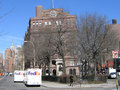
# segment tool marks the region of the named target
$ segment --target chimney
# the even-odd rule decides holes
[[[117,24],[117,19],[112,19],[112,24]]]
[[[43,14],[43,10],[42,6],[36,6],[36,17],[40,18],[40,16],[41,18]]]

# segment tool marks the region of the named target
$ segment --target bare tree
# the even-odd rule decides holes
[[[101,59],[99,58],[102,53],[105,52],[107,53],[109,49],[110,52],[113,48],[115,37],[114,33],[111,31],[111,27],[106,18],[106,17],[99,16],[96,14],[87,14],[89,15],[81,16],[78,24],[79,36],[78,38],[79,42],[79,52],[80,56],[82,59],[83,60],[88,60],[86,61],[90,63],[89,64],[92,68],[89,69],[91,72],[95,74],[95,81],[96,79],[96,68],[97,62]]]
[[[50,67],[50,60],[58,58],[63,60],[63,73],[67,74],[66,73],[66,65],[65,67],[66,61],[66,56],[70,56],[70,54],[74,56],[74,59],[77,55],[76,50],[73,48],[75,48],[77,44],[75,40],[77,39],[77,33],[76,20],[76,16],[70,16],[68,12],[63,12],[62,8],[61,10],[60,8],[60,12],[56,13],[59,15],[55,16],[50,16],[48,22],[52,24],[48,25],[43,25],[43,27],[39,28],[36,29],[36,33],[34,30],[32,33],[32,30],[26,34],[25,40],[29,40],[33,42],[35,46],[35,55],[36,61],[38,61],[40,65],[43,64],[47,64],[48,67]],[[28,50],[26,50],[24,50],[29,52],[27,53],[32,53],[29,50],[32,47],[28,47],[27,45]],[[27,56],[30,55],[26,53],[26,57]]]
[[[44,32],[40,31],[39,34],[38,40],[34,40],[35,43],[36,41],[35,45],[37,45],[36,48],[36,58],[39,63],[40,66],[43,65],[46,67],[46,64],[48,66],[49,76],[50,74],[50,61],[52,56],[56,53],[56,49],[54,45],[54,40],[53,42],[54,35],[53,30],[52,32],[51,28],[47,27],[44,29]]]
[[[75,48],[77,44],[76,43],[77,38],[75,37],[77,36],[76,33],[77,35],[76,23],[68,22],[69,17],[68,19],[67,15],[64,15],[64,14],[60,16],[55,19],[55,21],[58,21],[57,25],[53,29],[55,33],[55,37],[54,39],[57,52],[59,59],[60,57],[63,61],[63,73],[66,74],[66,60],[65,56],[71,56],[72,54],[72,58],[74,53],[74,55],[76,54],[77,56],[77,53],[74,52],[76,51]]]

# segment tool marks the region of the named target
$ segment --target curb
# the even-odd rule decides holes
[[[101,85],[103,84],[97,85],[92,85],[94,84],[90,85],[88,85],[82,84],[84,85],[79,86],[81,85],[77,85],[73,86],[75,85],[71,86],[62,86],[64,87],[56,86],[51,86],[41,85],[42,87],[49,88],[55,88],[64,89],[68,89],[81,88],[115,88],[117,86],[115,85]]]

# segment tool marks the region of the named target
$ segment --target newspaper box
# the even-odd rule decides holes
[[[39,69],[28,69],[25,71],[24,78],[24,83],[27,85],[41,85],[42,81],[41,83],[41,73],[42,75],[41,71],[43,70]]]
[[[14,82],[23,82],[24,78],[24,71],[16,70],[14,72]]]

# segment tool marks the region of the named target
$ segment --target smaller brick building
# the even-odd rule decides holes
[[[4,66],[5,72],[13,72],[13,68],[14,62],[15,51],[8,48],[8,49],[5,50],[5,55]]]

